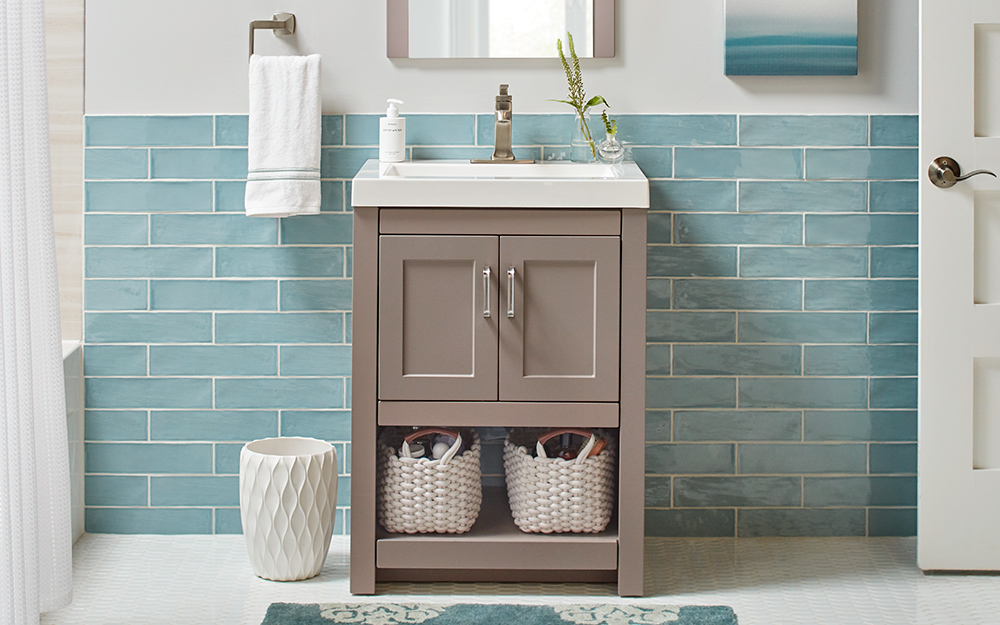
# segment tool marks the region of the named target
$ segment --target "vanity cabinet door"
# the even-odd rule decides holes
[[[384,236],[380,236],[378,346],[379,398],[393,400],[497,400],[498,296],[498,238],[493,236]]]
[[[620,298],[620,237],[506,236],[500,239],[502,309],[500,339],[500,399],[507,401],[573,401],[616,402],[619,396]]]

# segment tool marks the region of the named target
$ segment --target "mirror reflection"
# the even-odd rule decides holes
[[[577,55],[582,58],[593,56],[594,9],[593,0],[408,0],[409,58],[539,58],[556,57],[556,39],[562,39],[565,47],[566,32],[572,32]]]

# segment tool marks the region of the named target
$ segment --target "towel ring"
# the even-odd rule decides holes
[[[256,29],[271,29],[276,36],[290,35],[295,33],[296,21],[294,14],[286,13],[275,13],[272,20],[255,20],[250,22],[249,29],[249,54],[251,57],[254,53],[254,34]]]

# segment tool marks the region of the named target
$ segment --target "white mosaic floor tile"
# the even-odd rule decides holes
[[[1000,575],[923,575],[916,566],[914,538],[648,539],[646,543],[646,598],[619,599],[612,584],[421,584],[407,583],[379,584],[379,596],[356,598],[350,596],[348,578],[349,537],[334,537],[325,566],[318,577],[300,582],[270,582],[253,576],[242,536],[135,536],[87,534],[77,544],[74,551],[74,602],[68,608],[43,615],[41,625],[176,625],[259,625],[270,602],[398,601],[417,598],[425,602],[570,603],[598,596],[602,602],[636,602],[733,606],[741,625],[904,625],[1000,625]]]

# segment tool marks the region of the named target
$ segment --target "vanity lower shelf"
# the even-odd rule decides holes
[[[546,570],[615,571],[618,566],[618,542],[617,519],[613,518],[606,531],[595,534],[578,534],[574,533],[544,534],[523,532],[514,524],[504,487],[484,487],[483,492],[483,505],[475,525],[466,534],[391,534],[379,528],[376,544],[376,566],[380,569],[480,569],[491,570],[514,569]]]

